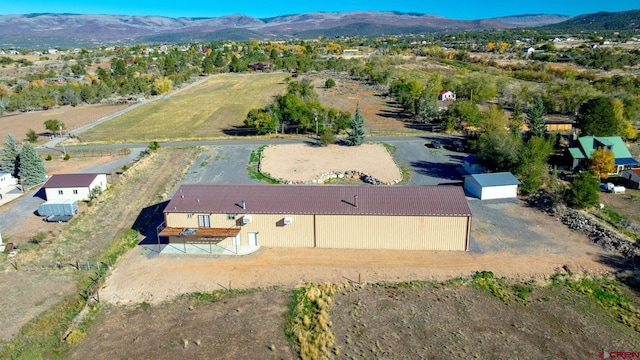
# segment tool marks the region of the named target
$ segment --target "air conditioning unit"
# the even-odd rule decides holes
[[[293,222],[293,218],[291,217],[284,217],[283,222],[286,225],[291,225]]]
[[[242,223],[244,224],[248,224],[252,223],[252,216],[250,215],[244,215],[242,219]]]

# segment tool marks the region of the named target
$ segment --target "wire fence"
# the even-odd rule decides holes
[[[66,153],[69,153],[71,157],[78,158],[91,158],[95,157],[116,156],[125,156],[129,154],[131,150],[124,148],[118,149],[107,149],[85,150],[77,150],[67,149]],[[47,159],[50,154],[52,158],[60,155],[60,150],[55,152],[44,152],[40,154]]]

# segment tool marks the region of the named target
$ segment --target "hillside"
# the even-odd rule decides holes
[[[473,20],[458,20],[427,14],[392,12],[355,11],[351,12],[318,12],[289,15],[261,19],[243,15],[230,15],[213,18],[174,18],[155,16],[91,15],[49,13],[0,16],[0,48],[19,47],[35,48],[89,46],[109,44],[131,44],[150,41],[165,42],[206,41],[225,39],[240,40],[313,36],[354,35],[369,36],[454,30],[499,29],[538,26],[563,21],[570,17],[558,15],[526,15],[514,17]]]
[[[640,28],[640,10],[630,10],[632,11],[614,12],[602,12],[591,14],[581,15],[563,22],[547,25],[541,28],[551,30],[560,30],[569,32],[594,31],[634,31]]]

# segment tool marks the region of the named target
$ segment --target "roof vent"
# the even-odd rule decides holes
[[[354,205],[357,209],[359,206],[358,199],[358,195],[354,195]]]
[[[244,211],[246,208],[246,201],[244,200],[241,201],[241,206]]]
[[[197,202],[200,203],[200,199],[197,199]]]
[[[184,195],[181,195],[181,198],[184,199]]]

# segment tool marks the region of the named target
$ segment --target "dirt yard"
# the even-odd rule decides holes
[[[359,107],[365,121],[365,130],[367,135],[404,134],[424,134],[424,131],[412,129],[411,119],[405,117],[399,104],[395,103],[392,98],[386,96],[387,89],[383,87],[367,85],[361,82],[352,80],[346,76],[329,72],[323,72],[308,76],[313,80],[320,102],[324,105],[354,114],[356,105]],[[328,89],[323,85],[327,78],[333,78],[336,82],[336,87]]]
[[[612,271],[601,260],[602,250],[592,244],[583,236],[573,232],[559,222],[533,209],[520,205],[511,215],[534,221],[540,225],[533,230],[547,235],[555,244],[539,248],[531,247],[524,255],[507,252],[488,252],[481,254],[469,252],[389,251],[277,248],[264,248],[253,254],[241,257],[214,257],[202,255],[181,255],[157,254],[139,247],[130,252],[123,258],[107,281],[101,292],[102,301],[119,304],[136,304],[144,301],[155,304],[175,298],[179,294],[201,291],[210,291],[228,288],[240,289],[266,287],[274,285],[290,287],[308,282],[341,282],[346,279],[361,282],[425,280],[440,280],[469,275],[478,270],[489,269],[499,276],[528,279],[546,278],[565,266],[577,271],[597,274]],[[483,233],[471,231],[480,236],[479,242],[485,242]]]
[[[451,282],[387,284],[383,283],[353,284],[343,280],[328,312],[330,331],[335,335],[335,342],[329,350],[332,358],[363,359],[437,359],[446,358],[507,359],[548,359],[555,358],[578,359],[596,359],[601,351],[635,351],[640,345],[637,334],[632,328],[619,322],[586,296],[560,285],[551,286],[549,281],[539,280],[516,284],[532,291],[521,299],[507,287],[503,287],[510,300],[501,300],[486,290],[463,281]],[[158,304],[143,303],[130,306],[102,305],[97,319],[88,330],[88,337],[65,358],[76,359],[146,358],[163,359],[297,359],[301,357],[293,350],[284,332],[291,296],[291,288],[266,288],[239,295],[222,295],[218,301],[205,301],[186,296]]]
[[[41,135],[37,143],[41,144],[47,141],[48,137],[44,136],[48,131],[44,126],[45,121],[51,119],[57,119],[63,122],[66,126],[66,131],[68,132],[95,121],[101,118],[126,108],[129,105],[87,105],[75,107],[65,106],[50,110],[8,114],[0,116],[0,137],[3,141],[7,134],[12,134],[21,142],[26,140],[26,133],[31,128]]]
[[[260,171],[285,182],[307,182],[315,179],[328,172],[343,172],[355,171],[368,174],[387,184],[391,184],[400,181],[402,177],[400,170],[384,146],[379,144],[365,144],[354,147],[331,145],[324,147],[320,147],[302,144],[269,146],[263,150],[260,166]]]

